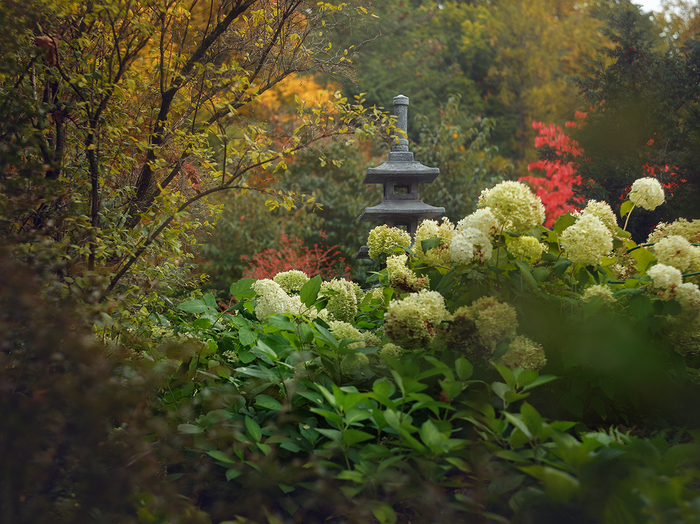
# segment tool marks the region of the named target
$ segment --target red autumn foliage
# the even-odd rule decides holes
[[[350,278],[350,267],[340,255],[337,245],[328,247],[315,243],[312,248],[304,245],[301,239],[282,233],[279,241],[280,249],[269,248],[252,256],[242,255],[241,259],[250,266],[243,271],[243,278],[266,279],[271,279],[278,273],[291,270],[297,270],[302,271],[310,277],[320,275],[325,280],[330,280],[334,278]],[[319,235],[325,239],[328,235],[322,230]]]
[[[573,197],[574,186],[580,184],[581,178],[577,173],[573,163],[562,160],[552,160],[548,159],[535,162],[528,165],[528,170],[539,169],[543,171],[544,176],[528,176],[520,177],[519,181],[528,183],[536,194],[540,197],[545,207],[546,215],[545,226],[550,227],[561,214],[578,210],[577,205],[570,203],[579,201]],[[535,147],[540,148],[547,145],[554,150],[559,157],[569,154],[575,157],[582,153],[577,142],[564,133],[560,127],[553,124],[546,125],[540,122],[532,122],[533,128],[539,130],[539,135],[535,140]],[[587,113],[576,112],[576,117],[582,120]],[[579,126],[577,122],[567,122],[566,127]]]

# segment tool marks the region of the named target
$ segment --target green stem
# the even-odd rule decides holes
[[[627,215],[627,216],[623,229],[625,232],[626,230],[630,216],[632,212],[636,206],[634,203],[632,208]]]

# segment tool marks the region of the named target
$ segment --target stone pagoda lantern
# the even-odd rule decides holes
[[[414,240],[417,226],[422,220],[442,217],[446,209],[428,205],[419,198],[418,183],[432,183],[439,174],[439,169],[427,167],[414,160],[414,154],[409,151],[408,140],[397,134],[387,161],[377,167],[368,169],[363,182],[366,184],[379,183],[383,184],[383,201],[378,205],[366,208],[359,219],[364,220],[382,222],[392,227],[400,227],[408,231]],[[394,113],[397,118],[397,128],[406,133],[409,99],[401,94],[393,98]],[[363,246],[357,254],[357,258],[368,258],[368,246]]]

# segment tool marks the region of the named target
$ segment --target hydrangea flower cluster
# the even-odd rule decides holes
[[[472,227],[466,227],[456,230],[449,247],[449,252],[450,260],[459,264],[469,264],[473,262],[482,263],[490,259],[493,248],[489,236],[482,231]]]
[[[502,356],[496,360],[496,364],[503,365],[513,369],[518,367],[522,369],[540,371],[546,364],[547,360],[542,346],[535,342],[524,336],[516,336],[510,343],[508,351]]]
[[[482,231],[485,235],[492,236],[498,234],[500,228],[497,220],[489,207],[485,207],[478,210],[464,218],[457,223],[456,230],[459,231],[463,229],[472,228]]]
[[[389,255],[393,253],[394,248],[399,247],[410,247],[411,243],[411,237],[409,233],[397,227],[390,227],[386,224],[373,228],[370,232],[368,238],[369,255],[371,259],[376,260],[383,254]]]
[[[632,203],[644,209],[651,211],[663,203],[665,199],[663,187],[657,179],[648,177],[638,179],[633,183],[629,194],[629,198]]]
[[[518,233],[523,233],[543,223],[545,219],[545,209],[539,197],[532,193],[528,186],[520,182],[510,181],[504,181],[489,189],[483,190],[478,201],[478,207],[483,208],[489,207],[493,215],[501,226],[510,231]]]
[[[458,310],[455,315],[461,312],[474,321],[478,331],[482,343],[493,353],[498,343],[508,338],[514,337],[518,328],[517,311],[510,305],[499,301],[493,297],[486,296],[477,300],[463,310]]]
[[[383,346],[378,353],[380,357],[390,357],[396,359],[400,358],[400,357],[403,352],[403,348],[395,344],[391,343],[388,343]]]
[[[269,279],[261,279],[253,283],[252,287],[257,295],[256,304],[254,312],[259,320],[263,321],[269,316],[274,314],[285,313],[290,310],[291,304],[289,296],[280,285],[273,280]]]
[[[580,212],[580,216],[592,215],[600,219],[613,235],[616,231],[617,224],[617,218],[614,212],[608,203],[603,201],[590,200],[584,209]]]
[[[541,257],[543,252],[548,249],[547,245],[540,242],[535,237],[527,235],[523,235],[519,237],[511,238],[507,244],[507,250],[516,257],[528,260],[539,260]]]
[[[331,332],[336,338],[339,341],[350,339],[358,340],[358,342],[354,342],[346,346],[350,349],[355,349],[365,347],[365,338],[362,332],[361,332],[351,324],[344,321],[332,320],[328,322]]]
[[[611,253],[613,246],[612,233],[598,217],[591,214],[583,215],[572,225],[565,229],[560,238],[560,242],[567,256],[572,262],[585,265],[596,265],[600,263],[603,257]]]
[[[437,266],[448,266],[450,261],[450,254],[449,247],[454,234],[454,225],[444,216],[441,224],[434,220],[423,220],[418,227],[416,231],[413,251],[420,260],[430,265]],[[422,248],[422,241],[433,238],[440,238],[440,242],[439,246],[424,252]]]
[[[683,237],[691,243],[700,243],[700,219],[689,221],[683,218],[681,218],[671,223],[666,223],[662,222],[657,225],[654,230],[649,236],[647,240],[648,243],[654,243],[659,241],[663,238],[673,235],[677,235]]]
[[[415,292],[429,288],[429,278],[419,278],[406,264],[409,257],[405,254],[389,256],[386,261],[389,285],[399,294]]]
[[[647,275],[651,277],[653,282],[654,287],[666,290],[676,286],[680,286],[683,282],[682,273],[677,268],[663,264],[657,264],[647,270]]]
[[[433,340],[437,332],[438,327],[443,320],[448,320],[450,315],[446,308],[443,296],[436,291],[422,290],[417,293],[411,294],[400,300],[392,300],[385,315],[384,333],[390,341],[404,348],[409,349],[424,347]]]
[[[333,315],[334,319],[346,321],[352,320],[357,312],[357,293],[359,286],[345,279],[334,279],[328,282],[324,282],[321,287],[320,294],[329,296],[329,300],[325,308]]]
[[[365,354],[361,353],[351,353],[346,355],[342,358],[340,367],[343,374],[351,374],[365,367],[369,364],[369,358]]]
[[[679,235],[673,235],[660,239],[653,247],[658,263],[678,268],[682,272],[687,270],[693,262],[694,258],[697,258],[700,248],[693,246],[686,239]]]
[[[594,285],[585,289],[582,296],[582,300],[585,302],[591,301],[590,300],[595,297],[599,297],[603,299],[607,303],[615,303],[616,301],[614,295],[612,291],[609,287],[602,285]]]
[[[281,272],[274,276],[273,280],[277,283],[288,293],[299,291],[304,284],[309,281],[309,277],[304,272],[297,270],[288,270],[290,271]]]

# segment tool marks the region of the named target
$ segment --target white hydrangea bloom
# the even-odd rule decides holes
[[[690,267],[693,260],[693,246],[684,237],[677,235],[672,235],[658,241],[653,247],[656,256],[659,263],[677,268],[681,271],[685,271]]]
[[[469,228],[474,228],[489,236],[496,235],[499,231],[499,223],[489,207],[485,207],[478,210],[464,218],[457,223],[456,230],[458,231]]]
[[[580,214],[581,216],[590,215],[597,216],[612,233],[616,232],[617,218],[614,212],[608,203],[603,201],[590,200]]]
[[[320,294],[330,296],[326,308],[337,320],[349,321],[353,318],[357,312],[357,302],[356,285],[352,282],[342,279],[334,279],[328,282],[324,282],[321,287]]]
[[[274,276],[273,280],[277,283],[288,293],[295,291],[299,291],[304,284],[309,281],[309,277],[304,272],[297,270],[288,270],[290,271],[281,272]]]
[[[474,302],[469,306],[459,309],[454,315],[464,314],[475,322],[482,343],[493,352],[498,343],[507,338],[511,338],[515,336],[518,325],[517,312],[514,307],[504,302],[500,302],[493,297],[486,296],[479,299]]]
[[[512,181],[504,181],[489,189],[483,190],[479,198],[478,204],[480,208],[489,207],[500,226],[506,227],[505,229],[519,233],[523,233],[543,223],[545,219],[545,210],[540,198],[533,193],[524,183]]]
[[[675,299],[680,303],[685,313],[696,313],[700,308],[700,290],[696,284],[692,283],[683,283],[672,288],[671,292],[667,294],[669,299]]]
[[[449,247],[449,251],[450,259],[459,264],[469,264],[473,262],[481,263],[491,258],[492,250],[492,245],[489,236],[481,230],[471,227],[466,227],[455,232]]]
[[[369,255],[371,259],[376,260],[383,254],[391,254],[395,247],[410,247],[411,243],[411,238],[409,233],[397,227],[391,227],[385,224],[374,228],[370,232],[368,238]]]
[[[387,258],[387,269],[389,285],[395,289],[398,293],[413,292],[429,288],[429,281],[428,277],[420,278],[410,269],[406,265],[408,258],[406,254],[400,255],[392,255]]]
[[[362,333],[350,323],[336,320],[328,323],[332,334],[334,335],[339,342],[348,339],[355,339],[359,342],[354,342],[348,345],[348,349],[353,349],[365,347],[365,339]]]
[[[507,250],[516,257],[518,257],[530,260],[537,260],[541,258],[543,252],[549,248],[546,245],[540,242],[534,237],[527,235],[522,235],[522,236],[510,239],[507,245]]]
[[[252,287],[258,296],[256,299],[257,304],[254,311],[258,319],[262,321],[272,314],[285,313],[289,311],[290,307],[290,297],[279,284],[270,279],[261,279],[253,283]]]
[[[647,274],[652,278],[654,288],[668,289],[674,286],[679,286],[683,284],[682,273],[677,268],[662,264],[657,264],[647,270]]]
[[[399,346],[392,343],[388,343],[383,346],[378,353],[382,357],[387,356],[396,359],[400,357],[404,350]]]
[[[560,238],[560,243],[567,256],[572,262],[587,265],[598,265],[601,261],[602,257],[610,254],[613,247],[612,233],[598,217],[590,214],[583,215],[572,225],[565,229]]]
[[[663,187],[657,179],[649,177],[645,177],[636,180],[632,185],[629,195],[629,199],[637,206],[650,211],[653,210],[664,202],[665,198]]]
[[[341,361],[341,372],[345,374],[350,374],[361,369],[365,367],[369,364],[369,358],[365,354],[359,353],[352,353],[345,355]]]
[[[524,336],[517,336],[511,342],[508,350],[503,356],[496,360],[496,364],[503,365],[512,369],[517,368],[539,371],[546,365],[547,360],[542,346]]]
[[[600,297],[607,303],[614,303],[615,299],[614,295],[612,291],[609,287],[602,285],[594,285],[584,290],[582,297],[582,301],[586,302],[590,300],[594,297]]]
[[[384,331],[387,337],[394,343],[406,348],[418,348],[432,341],[437,332],[437,328],[443,320],[448,320],[450,315],[446,308],[443,296],[436,291],[422,290],[420,292],[408,295],[401,300],[392,300],[387,310],[385,317]]]
[[[423,220],[417,228],[413,250],[417,257],[424,262],[430,265],[437,266],[448,266],[450,261],[450,255],[449,248],[454,232],[454,225],[444,216],[441,224],[434,220]],[[433,238],[441,238],[439,246],[424,252],[422,248],[422,241],[427,240]]]

